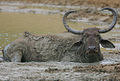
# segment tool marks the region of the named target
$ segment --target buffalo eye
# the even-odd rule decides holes
[[[88,37],[89,35],[90,34],[86,33],[85,32],[84,37]]]
[[[95,38],[96,37],[100,39],[100,35],[99,34],[95,34]]]

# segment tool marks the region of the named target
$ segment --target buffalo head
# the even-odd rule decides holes
[[[79,62],[85,62],[83,63],[91,62],[95,62],[103,60],[103,54],[102,56],[100,49],[100,45],[98,44],[100,44],[105,48],[115,48],[115,47],[110,41],[102,39],[102,36],[101,38],[100,33],[105,33],[113,29],[116,23],[117,19],[117,14],[115,10],[111,8],[104,8],[101,10],[107,10],[111,11],[114,17],[113,16],[113,20],[111,24],[107,29],[102,29],[104,30],[97,28],[89,28],[85,29],[82,31],[76,30],[71,28],[67,25],[66,20],[67,16],[72,13],[76,13],[78,11],[70,11],[66,12],[63,18],[63,23],[66,29],[70,32],[74,34],[82,35],[82,38],[79,40],[81,41],[79,41],[72,46],[75,46],[77,47],[76,55],[77,53],[76,57],[77,56]]]

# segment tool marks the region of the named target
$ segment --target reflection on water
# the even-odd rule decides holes
[[[113,64],[120,63],[120,54],[103,54],[104,56],[104,60],[99,63],[101,64],[105,64],[103,65],[108,64]]]

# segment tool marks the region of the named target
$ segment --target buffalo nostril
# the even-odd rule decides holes
[[[91,50],[95,50],[97,48],[94,46],[89,46],[88,49]]]

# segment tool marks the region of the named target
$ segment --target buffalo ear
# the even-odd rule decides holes
[[[73,46],[80,46],[82,43],[82,41],[81,41],[74,43]]]
[[[102,47],[107,48],[115,48],[114,44],[111,42],[107,40],[102,39],[100,42],[102,46]]]
[[[83,44],[83,39],[81,37],[80,41],[77,42],[72,45],[72,48],[73,46],[78,47],[82,44]]]

